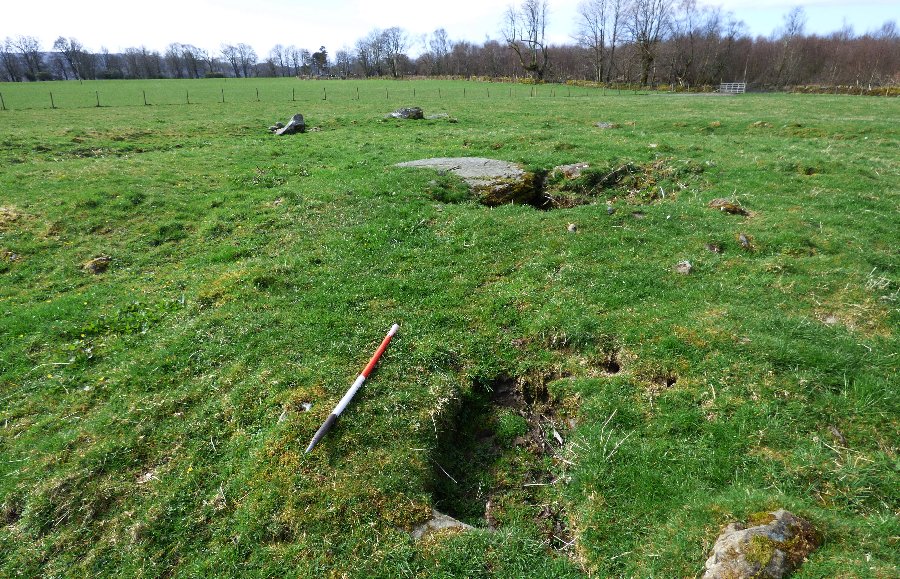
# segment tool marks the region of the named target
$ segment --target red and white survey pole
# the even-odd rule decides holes
[[[309,453],[333,425],[362,385],[376,365],[379,359],[388,346],[392,338],[399,328],[399,324],[393,324],[389,331],[372,357],[361,373],[338,403],[325,421],[316,432],[305,452]]]

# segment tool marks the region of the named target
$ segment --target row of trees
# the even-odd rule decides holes
[[[788,12],[781,27],[768,37],[750,38],[744,25],[719,8],[700,6],[696,0],[582,0],[571,44],[551,45],[546,38],[549,9],[548,0],[523,0],[520,5],[509,7],[500,26],[502,39],[475,43],[451,40],[444,28],[415,39],[400,27],[377,29],[331,56],[323,45],[315,52],[293,46],[276,45],[262,59],[248,44],[224,45],[212,52],[189,44],[171,43],[163,53],[138,46],[113,55],[106,48],[93,53],[75,38],[59,37],[47,53],[36,38],[27,36],[6,39],[0,47],[0,80],[13,81],[58,79],[133,78],[198,78],[216,76],[400,77],[404,76],[529,77],[536,81],[577,79],[608,83],[670,84],[685,87],[717,84],[723,81],[743,81],[762,87],[810,84],[881,86],[900,83],[900,38],[895,21],[887,22],[880,30],[859,35],[847,27],[826,36],[805,34],[806,15],[800,7]],[[414,46],[421,52],[415,59],[407,55]]]

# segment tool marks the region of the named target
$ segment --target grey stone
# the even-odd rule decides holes
[[[415,120],[424,119],[424,114],[422,109],[418,107],[405,107],[392,112],[389,116],[394,118]]]
[[[299,113],[294,115],[286,125],[274,131],[276,135],[287,135],[299,133],[304,133],[306,130],[306,125],[302,114]]]
[[[598,128],[605,129],[613,129],[618,128],[621,126],[619,124],[610,122],[597,122],[596,125]]]
[[[551,175],[557,176],[566,179],[576,179],[581,176],[584,170],[591,166],[587,163],[573,163],[575,164],[562,165],[554,167],[551,172]]]
[[[739,522],[728,524],[715,542],[712,553],[706,562],[702,579],[735,579],[744,578],[779,579],[792,573],[821,542],[821,538],[809,522],[782,509],[769,513],[765,513],[755,525],[749,526]]]
[[[457,520],[447,515],[441,513],[432,508],[432,518],[415,528],[410,535],[414,540],[418,540],[430,532],[440,531],[446,529],[459,529],[463,531],[473,530],[472,526]]]
[[[473,157],[457,157],[455,158],[434,158],[398,163],[398,167],[430,168],[442,172],[450,172],[462,178],[477,195],[480,202],[486,205],[495,206],[510,203],[534,204],[540,196],[536,175],[525,171],[515,163],[493,159]]]
[[[680,274],[687,275],[693,271],[693,267],[689,260],[683,260],[678,263],[674,268],[676,272]]]

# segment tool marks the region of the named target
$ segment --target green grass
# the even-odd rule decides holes
[[[797,576],[893,576],[898,569],[898,290],[899,101],[841,96],[749,95],[731,98],[633,94],[574,89],[458,82],[136,81],[0,85],[7,109],[0,116],[0,575],[53,576],[694,576],[723,524],[782,506],[810,520],[826,539]],[[392,164],[432,156],[488,156],[543,170],[565,163],[703,168],[665,180],[665,198],[606,189],[593,204],[544,212],[524,205],[488,208],[467,200],[457,181]],[[377,370],[332,431],[309,456],[302,450],[394,321],[402,327]],[[411,540],[408,533],[437,507],[454,504],[479,530]],[[490,404],[491,390],[512,380],[537,400],[526,412]],[[300,111],[315,131],[276,139],[265,128]],[[445,116],[423,121],[386,120],[385,113],[412,104]],[[736,198],[751,215],[730,215],[705,206],[718,197]],[[100,254],[113,258],[106,273],[91,276],[81,265]],[[467,491],[451,491],[438,463]],[[672,270],[685,258],[695,266],[690,276]],[[492,513],[476,512],[489,497]]]

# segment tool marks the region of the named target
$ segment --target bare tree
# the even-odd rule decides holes
[[[428,46],[432,57],[432,73],[440,75],[444,72],[447,59],[452,49],[453,44],[444,28],[439,28],[434,31],[428,42]]]
[[[249,77],[254,70],[258,59],[257,55],[252,47],[244,43],[240,43],[236,45],[223,44],[221,48],[221,55],[230,66],[235,77]]]
[[[19,57],[15,52],[11,38],[7,37],[0,52],[0,64],[2,64],[3,79],[11,82],[19,82],[23,79],[23,75]]]
[[[289,67],[287,66],[289,57],[288,52],[281,44],[276,44],[270,51],[269,58],[277,74],[281,76],[288,76]]]
[[[646,85],[652,81],[657,52],[660,42],[664,39],[670,24],[673,0],[631,0],[630,2],[626,24],[631,40],[637,48],[641,65],[640,80],[640,85]]]
[[[407,33],[400,28],[395,26],[384,30],[382,34],[381,45],[384,51],[384,58],[390,69],[393,77],[397,78],[401,75],[400,64],[401,57],[405,55],[405,51],[409,48],[409,37]]]
[[[184,78],[186,74],[183,58],[184,51],[182,47],[179,43],[170,43],[164,55],[164,59],[169,76],[175,78]]]
[[[350,76],[352,67],[352,55],[349,48],[346,47],[338,50],[335,56],[335,63],[338,75],[341,78],[346,78]]]
[[[578,44],[587,50],[597,82],[608,81],[612,70],[612,62],[618,38],[620,18],[623,0],[583,0],[578,8],[578,25],[577,40]]]
[[[10,46],[19,53],[26,67],[25,77],[31,80],[39,80],[44,66],[40,42],[36,37],[20,35],[10,42]]]
[[[512,6],[508,7],[505,17],[502,33],[507,44],[516,54],[523,69],[536,80],[543,80],[549,61],[549,55],[546,42],[546,31],[548,12],[548,5],[546,0],[524,0],[519,10]]]
[[[780,38],[780,56],[774,74],[774,84],[779,85],[788,84],[793,81],[793,69],[796,64],[795,54],[797,50],[798,41],[803,35],[807,17],[802,7],[797,6],[784,16],[784,26]]]

